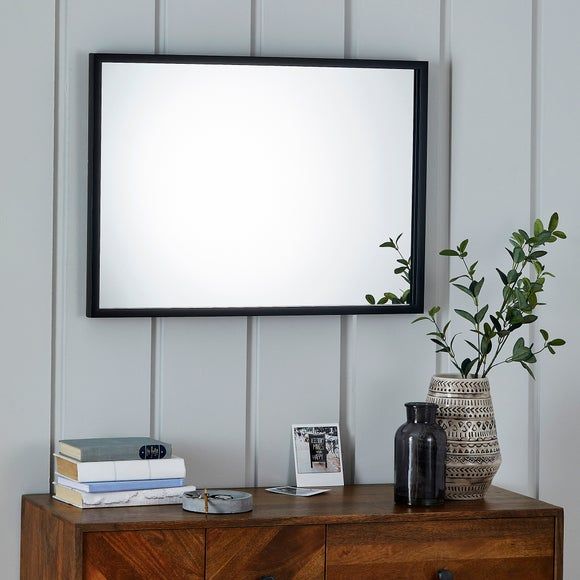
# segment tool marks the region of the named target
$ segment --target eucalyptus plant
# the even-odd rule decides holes
[[[384,248],[390,248],[396,251],[399,257],[396,261],[398,265],[394,268],[394,273],[401,276],[408,286],[410,286],[410,280],[411,258],[404,257],[398,244],[403,234],[401,233],[394,239],[389,237],[388,241],[381,243],[379,247]],[[367,294],[365,297],[368,303],[372,305],[383,305],[388,303],[389,301],[393,304],[408,304],[410,299],[410,288],[404,288],[398,295],[390,291],[385,292],[383,296],[377,299],[371,294]]]
[[[533,372],[530,366],[537,361],[537,355],[546,350],[552,354],[566,342],[560,338],[551,338],[547,330],[540,328],[541,342],[537,347],[534,343],[527,344],[523,336],[517,337],[511,346],[511,353],[507,346],[518,330],[536,321],[539,317],[533,312],[545,303],[539,301],[538,295],[543,292],[546,279],[555,276],[546,270],[542,260],[547,254],[547,245],[566,238],[566,234],[558,229],[559,217],[556,212],[551,216],[547,229],[539,218],[535,220],[532,233],[519,228],[510,235],[507,251],[511,260],[506,272],[496,268],[502,284],[501,300],[498,308],[491,312],[488,304],[482,304],[480,298],[485,279],[477,274],[478,261],[470,262],[468,250],[469,240],[465,239],[454,249],[444,249],[439,254],[458,260],[462,273],[448,280],[452,286],[469,297],[472,307],[468,310],[454,309],[455,313],[470,324],[471,340],[463,338],[471,353],[460,361],[455,349],[455,340],[461,333],[453,334],[449,331],[451,320],[442,325],[438,321],[439,306],[432,307],[427,314],[418,316],[413,322],[428,321],[434,329],[427,334],[440,352],[448,355],[451,363],[463,377],[486,377],[492,369],[506,363],[518,363],[534,378]],[[401,234],[395,239],[390,238],[380,246],[391,248],[400,255],[396,272],[410,285],[410,260],[403,257],[398,244]],[[408,289],[399,295],[387,291],[378,301],[370,293],[365,297],[370,304],[385,304],[389,301],[395,304],[408,302]]]

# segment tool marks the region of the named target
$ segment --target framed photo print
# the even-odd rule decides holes
[[[344,484],[339,425],[335,423],[323,423],[319,424],[292,424],[292,433],[297,487],[320,486],[339,486]]]

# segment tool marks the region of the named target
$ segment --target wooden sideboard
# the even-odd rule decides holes
[[[392,485],[359,485],[335,488],[325,494],[307,498],[289,497],[254,488],[254,510],[244,515],[199,515],[183,511],[180,506],[158,506],[80,510],[51,499],[49,495],[27,495],[22,499],[21,578],[33,580],[44,579],[224,579],[316,579],[471,580],[562,579],[563,509],[497,488],[492,488],[485,500],[448,502],[436,508],[410,508],[394,505]]]

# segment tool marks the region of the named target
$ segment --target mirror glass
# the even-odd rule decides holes
[[[398,235],[401,255],[423,261],[421,248],[414,248],[413,215],[420,195],[418,178],[417,79],[416,68],[314,65],[280,63],[234,62],[143,62],[105,61],[107,54],[100,55],[93,118],[92,233],[90,315],[152,315],[229,313],[242,314],[265,308],[261,313],[310,312],[370,312],[382,308],[368,305],[366,294],[382,297],[386,290],[399,294],[410,286],[394,270],[398,256],[392,248],[379,248],[380,244]],[[415,288],[415,307],[420,292]]]

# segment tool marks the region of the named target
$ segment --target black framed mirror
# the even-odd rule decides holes
[[[90,56],[87,316],[96,317],[157,316],[195,316],[419,312],[423,309],[428,66],[426,62],[366,60],[94,54]],[[393,272],[397,256],[378,246],[398,234],[401,257],[410,258],[407,282]],[[365,295],[382,296],[387,291],[404,297],[398,304],[370,305]]]

